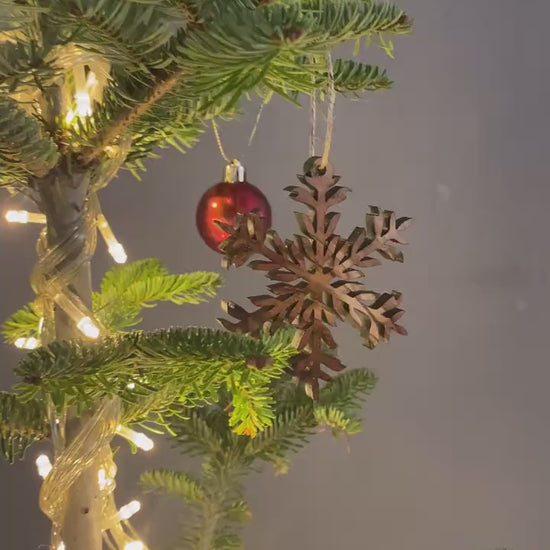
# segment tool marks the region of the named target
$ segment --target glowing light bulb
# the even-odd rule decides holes
[[[121,521],[127,520],[129,519],[141,510],[141,504],[138,500],[134,500],[124,506],[121,507],[118,512],[118,516]]]
[[[46,216],[43,214],[30,212],[23,210],[10,210],[6,212],[5,217],[6,221],[13,223],[25,224],[29,223],[46,224]]]
[[[151,451],[154,447],[154,441],[143,433],[137,432],[133,430],[123,426],[117,426],[117,431],[120,435],[133,443],[137,447],[145,451]]]
[[[26,338],[22,337],[18,339],[17,339],[14,344],[18,349],[22,349],[31,350],[35,349],[39,346],[39,342],[36,338],[32,337]]]
[[[28,223],[28,211],[21,211],[11,210],[6,213],[5,217],[8,222],[13,223],[19,223],[24,224]]]
[[[142,541],[134,541],[127,543],[124,548],[124,550],[145,550],[145,546]]]
[[[136,384],[133,382],[127,384],[127,388],[133,390],[131,389],[135,389]]]
[[[91,100],[90,96],[88,92],[82,91],[84,92],[77,92],[75,95],[76,109],[76,113],[80,116],[88,116],[92,115]]]
[[[77,323],[77,327],[83,334],[89,338],[94,339],[98,339],[100,332],[99,328],[95,325],[90,317],[84,317]]]
[[[64,543],[62,542],[58,545],[57,550],[65,550],[66,548]]]
[[[106,488],[111,486],[114,482],[114,480],[110,477],[108,477],[105,469],[101,468],[98,472],[98,484],[101,490],[105,490]]]
[[[89,93],[85,91],[81,91],[76,93],[74,97],[75,105],[75,109],[68,110],[66,117],[66,123],[69,124],[74,120],[75,116],[83,117],[92,115],[91,99]]]
[[[108,250],[113,259],[119,264],[123,264],[127,262],[128,257],[123,246],[118,242],[109,245]]]
[[[121,264],[126,263],[128,258],[124,248],[120,242],[116,238],[107,220],[103,214],[99,214],[97,217],[97,226],[108,248],[110,254],[116,262]]]
[[[133,441],[135,445],[145,451],[149,451],[153,449],[154,443],[152,439],[142,433],[136,433]]]
[[[52,465],[50,460],[48,456],[44,454],[38,456],[35,462],[37,467],[38,473],[43,479],[50,473],[52,469]]]

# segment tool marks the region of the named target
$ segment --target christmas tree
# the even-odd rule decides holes
[[[212,273],[170,274],[160,261],[148,260],[115,269],[107,275],[99,293],[92,292],[91,264],[99,232],[115,262],[125,263],[126,255],[101,211],[99,193],[124,166],[138,175],[146,158],[155,157],[159,147],[189,148],[197,140],[207,121],[237,116],[241,97],[252,92],[267,103],[275,93],[297,104],[301,94],[353,94],[391,86],[384,70],[349,59],[332,61],[329,53],[345,42],[374,42],[391,52],[389,35],[408,32],[411,22],[401,8],[366,0],[3,0],[0,4],[0,70],[2,127],[0,131],[0,185],[17,199],[33,202],[33,211],[10,210],[5,217],[11,222],[43,224],[38,244],[38,262],[30,278],[37,300],[15,314],[3,327],[7,341],[30,351],[15,369],[20,381],[12,392],[0,393],[0,439],[3,452],[10,461],[21,457],[32,442],[48,438],[53,444],[53,468],[43,457],[40,466],[45,478],[41,493],[41,509],[52,519],[52,547],[58,550],[100,550],[104,543],[114,548],[137,550],[145,547],[126,520],[135,507],[116,509],[113,492],[115,471],[110,444],[115,434],[146,450],[151,447],[151,439],[131,427],[148,421],[170,431],[171,417],[193,417],[193,407],[230,398],[232,429],[238,434],[254,435],[277,421],[277,392],[274,388],[295,355],[303,362],[304,344],[297,346],[292,331],[282,326],[272,334],[232,334],[223,330],[184,328],[146,333],[128,330],[139,322],[140,309],[155,302],[194,303],[214,294],[220,279]],[[374,213],[379,222],[369,234],[378,251],[395,260],[384,239],[394,240],[395,219]],[[310,405],[302,430],[321,422],[322,406]],[[376,306],[392,321],[397,314],[393,297]],[[359,250],[368,233],[354,237]],[[317,392],[317,375],[307,383]],[[227,249],[232,264],[236,252]],[[331,352],[323,351],[325,365]]]

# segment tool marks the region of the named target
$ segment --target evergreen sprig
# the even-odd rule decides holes
[[[23,404],[14,393],[0,392],[0,452],[10,462],[23,458],[26,449],[33,443],[49,437],[49,428],[46,418],[46,412],[44,404],[37,399]]]
[[[106,274],[101,286],[101,292],[93,295],[93,309],[101,323],[111,331],[116,332],[139,324],[142,320],[139,316],[142,309],[153,307],[159,302],[171,302],[177,305],[190,304],[198,304],[215,295],[222,282],[218,274],[207,272],[196,272],[184,274],[171,274],[164,264],[158,259],[147,259],[116,267]]]
[[[386,71],[378,67],[362,63],[352,60],[347,60],[337,59],[334,64],[334,74],[335,86],[338,92],[343,93],[356,93],[368,90],[374,91],[374,90],[390,88],[392,83],[387,76]]]
[[[0,93],[0,118],[2,122],[0,129],[0,168],[2,172],[2,181],[6,184],[24,183],[30,176],[43,176],[55,165],[58,159],[58,150],[52,139],[47,135],[38,120],[23,110],[17,101]]]
[[[202,501],[205,497],[205,492],[199,480],[190,474],[185,472],[176,472],[164,469],[160,469],[146,472],[141,477],[141,483],[147,488],[148,492],[159,492],[180,497],[188,504],[193,504]]]
[[[127,155],[128,167],[136,173],[143,168],[140,159],[153,156],[158,146],[172,146],[182,149],[193,146],[207,120],[217,116],[232,117],[238,112],[241,97],[254,92],[265,98],[275,93],[296,102],[299,94],[326,89],[328,80],[326,55],[346,42],[376,39],[388,50],[384,36],[409,32],[412,23],[403,10],[395,5],[371,0],[279,0],[271,2],[251,0],[126,0],[119,2],[108,0],[54,0],[31,6],[8,3],[10,11],[20,9],[22,17],[17,30],[0,44],[0,93],[11,106],[3,114],[4,126],[9,134],[18,136],[18,141],[9,143],[10,153],[2,158],[1,185],[29,184],[31,174],[40,174],[54,163],[58,149],[83,164],[105,160],[105,147],[117,145],[122,135],[132,137],[132,145]],[[66,123],[64,116],[72,101],[71,93],[62,87],[71,82],[71,65],[77,62],[107,61],[110,73],[100,101],[94,101],[92,116],[75,116],[73,124]],[[334,73],[337,91],[344,94],[383,89],[392,85],[383,69],[350,60],[337,60]],[[13,105],[41,114],[41,119],[28,118],[37,125],[34,132],[20,132],[22,122],[14,119]],[[30,165],[24,151],[39,151],[38,163]],[[47,132],[56,141],[57,149],[48,141]]]
[[[37,303],[33,302],[14,313],[2,326],[2,332],[5,342],[11,344],[15,343],[18,339],[23,338],[38,337],[41,315],[37,309]]]
[[[120,395],[128,404],[163,390],[169,390],[166,403],[153,400],[148,414],[163,414],[174,401],[173,394],[177,394],[181,405],[213,400],[222,385],[231,385],[232,376],[243,377],[243,385],[253,396],[257,393],[259,398],[250,400],[247,404],[235,410],[235,427],[240,431],[250,424],[261,429],[272,416],[271,410],[272,400],[265,395],[265,388],[271,380],[278,377],[287,365],[290,358],[295,352],[290,336],[283,345],[280,337],[257,340],[227,333],[222,330],[192,328],[160,330],[149,333],[133,332],[107,337],[98,342],[86,343],[81,341],[57,342],[30,352],[20,363],[15,371],[22,381],[17,386],[22,401],[32,400],[41,392],[51,395],[56,406],[75,405],[82,408],[105,396]],[[272,358],[272,364],[261,369],[251,366],[257,358]],[[126,387],[132,382],[137,387],[129,392]]]
[[[180,497],[191,509],[191,517],[186,520],[187,528],[177,546],[182,550],[200,550],[206,548],[240,548],[239,526],[250,518],[250,511],[243,497],[242,483],[246,475],[258,467],[258,463],[268,462],[274,465],[277,473],[287,472],[289,454],[300,449],[319,428],[330,427],[335,435],[356,433],[360,428],[358,413],[364,399],[374,388],[376,381],[374,374],[363,368],[338,375],[321,390],[319,402],[313,402],[287,376],[273,382],[270,388],[276,404],[276,413],[272,423],[254,438],[239,436],[230,430],[228,422],[234,397],[225,391],[220,392],[216,403],[208,407],[185,409],[180,417],[171,420],[176,445],[182,452],[203,457],[202,472],[200,477],[182,471],[154,470],[142,475],[141,482],[147,491]]]
[[[140,315],[143,309],[153,307],[160,302],[170,302],[178,305],[189,304],[198,304],[215,295],[222,282],[221,277],[217,274],[209,272],[195,272],[184,274],[172,274],[159,259],[146,259],[115,267],[109,271],[103,279],[100,292],[93,294],[93,312],[104,328],[113,334],[137,325],[142,321]],[[13,314],[1,327],[5,342],[13,343],[20,338],[37,337],[41,315],[38,304],[34,302]]]
[[[46,396],[60,411],[71,405],[83,410],[105,396],[119,396],[123,403],[122,420],[124,424],[156,424],[170,432],[166,416],[182,415],[182,409],[213,401],[222,388],[234,395],[231,427],[238,433],[255,434],[270,425],[274,416],[274,402],[268,388],[272,381],[279,377],[296,351],[292,344],[294,331],[284,330],[258,340],[234,335],[222,330],[196,328],[161,330],[147,333],[138,331],[121,332],[139,322],[141,310],[164,300],[177,304],[197,304],[214,295],[222,280],[215,273],[199,272],[184,274],[171,274],[163,263],[155,259],[147,259],[116,267],[105,275],[99,293],[93,294],[94,312],[109,335],[96,342],[70,341],[55,342],[31,352],[22,359],[15,371],[20,378],[16,394],[4,394],[0,414],[1,435],[6,456],[11,459],[21,457],[25,448],[38,438],[43,437],[44,431],[36,428],[45,424],[45,411],[42,404]],[[39,337],[40,311],[38,303],[32,303],[15,313],[3,326],[4,339],[11,344],[19,338]]]

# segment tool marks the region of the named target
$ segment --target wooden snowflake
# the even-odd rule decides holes
[[[335,233],[341,215],[332,209],[347,198],[348,189],[338,185],[339,179],[330,163],[324,170],[320,168],[320,158],[312,157],[304,166],[305,175],[297,177],[303,185],[286,187],[292,199],[307,206],[310,211],[295,213],[302,233],[284,241],[275,230],[267,230],[262,219],[257,214],[240,215],[234,228],[220,222],[219,226],[230,235],[222,245],[225,267],[247,264],[253,269],[267,272],[267,278],[277,282],[268,286],[271,294],[249,297],[257,309],[251,313],[231,302],[225,302],[224,308],[236,321],[220,320],[224,327],[232,331],[258,336],[264,330],[272,332],[287,324],[293,324],[298,330],[297,348],[301,351],[294,359],[292,366],[295,376],[305,384],[309,395],[317,399],[320,379],[327,381],[331,378],[324,368],[339,372],[345,367],[334,354],[337,345],[330,331],[338,319],[348,322],[359,331],[365,345],[371,349],[381,342],[388,341],[392,329],[401,335],[407,332],[397,322],[404,313],[399,307],[401,294],[395,291],[380,294],[367,289],[362,279],[365,274],[362,269],[377,266],[382,262],[372,255],[376,253],[386,259],[403,262],[403,255],[395,244],[405,244],[402,233],[410,224],[410,218],[396,218],[395,213],[370,206],[365,227],[356,227],[347,239]],[[248,262],[255,255],[263,258]]]

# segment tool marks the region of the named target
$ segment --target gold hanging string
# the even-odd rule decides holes
[[[215,119],[212,119],[212,126],[215,136],[220,153],[222,157],[227,163],[231,162],[224,149],[222,143],[219,132],[218,127],[215,121]]]
[[[334,77],[334,69],[331,55],[330,52],[327,56],[327,64],[329,85],[328,98],[328,104],[327,119],[325,141],[323,154],[320,165],[320,168],[326,168],[328,161],[333,137],[334,127],[334,115],[336,99],[336,91]]]
[[[263,101],[260,107],[256,118],[255,123],[249,138],[248,145],[250,147],[256,135],[259,125],[266,103],[267,102]]]
[[[212,125],[213,129],[221,156],[227,163],[224,174],[224,181],[229,183],[244,182],[244,168],[238,159],[230,160],[223,147],[217,125],[214,119],[212,119]]]
[[[314,157],[315,155],[316,140],[317,114],[317,91],[314,89],[310,98],[310,125],[311,131],[310,130],[309,157]]]

